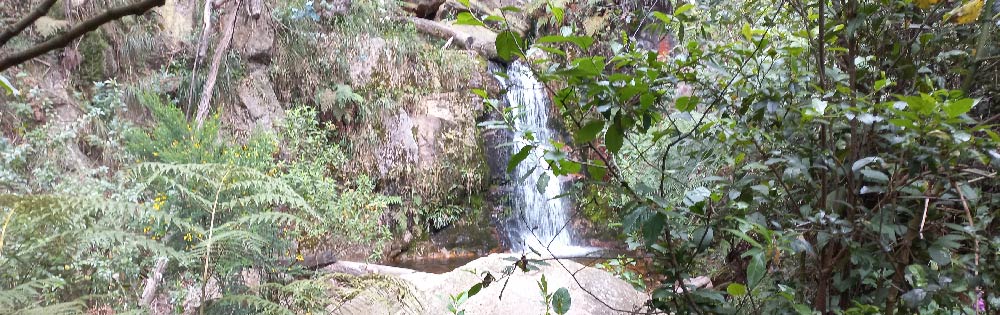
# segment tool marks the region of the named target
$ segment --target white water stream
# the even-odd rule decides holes
[[[517,166],[512,176],[514,188],[512,197],[513,219],[507,228],[513,253],[531,253],[533,249],[546,256],[581,256],[594,251],[594,248],[578,246],[574,245],[570,224],[569,203],[568,197],[558,197],[563,194],[562,181],[553,174],[543,156],[546,150],[553,150],[552,141],[559,135],[549,127],[549,102],[545,88],[536,78],[526,64],[519,60],[512,63],[505,72],[507,77],[496,76],[502,87],[507,90],[505,97],[506,105],[511,108],[514,115],[515,132],[512,140],[514,144],[508,149],[511,157],[526,145],[536,145],[528,157]],[[521,178],[525,178],[524,182],[517,182]],[[494,72],[503,71],[493,68]],[[526,137],[529,133],[533,140]]]

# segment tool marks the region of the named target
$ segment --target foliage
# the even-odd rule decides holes
[[[996,300],[996,251],[990,243],[997,238],[993,209],[998,205],[995,168],[1000,165],[996,127],[990,123],[992,111],[976,105],[994,100],[969,96],[992,93],[969,84],[982,75],[974,71],[981,61],[967,57],[995,50],[985,42],[995,18],[970,26],[935,21],[945,4],[924,12],[908,2],[848,2],[833,10],[820,0],[819,11],[802,11],[801,3],[732,1],[703,6],[684,4],[669,12],[641,8],[633,15],[677,43],[674,50],[649,51],[627,33],[605,47],[591,50],[595,41],[568,24],[557,34],[525,39],[510,27],[503,16],[459,16],[460,23],[492,26],[499,34],[496,46],[501,60],[528,59],[566,122],[571,125],[580,155],[546,154],[549,166],[556,175],[578,173],[589,178],[589,184],[610,188],[627,201],[618,211],[629,246],[654,257],[651,268],[663,281],[653,290],[651,306],[664,311],[708,313],[759,313],[868,312],[975,313],[1000,307],[981,302]],[[716,262],[722,290],[677,286],[707,262]],[[486,105],[506,116],[493,124],[514,129],[509,112],[497,99],[486,99]],[[885,27],[914,20],[934,26],[912,30],[890,30]],[[548,7],[558,24],[572,11]],[[522,151],[546,145],[528,144]],[[487,98],[484,90],[473,92]]]
[[[292,187],[326,220],[309,231],[300,241],[305,248],[317,247],[331,242],[344,245],[355,244],[363,244],[371,248],[370,259],[381,259],[383,245],[392,238],[391,230],[381,219],[390,206],[401,204],[400,197],[386,196],[375,191],[374,181],[364,174],[345,184],[341,170],[347,158],[336,143],[331,143],[333,136],[333,126],[329,124],[322,125],[316,120],[317,112],[309,107],[299,107],[289,111],[282,137],[290,151],[296,153],[296,157],[282,167],[286,170],[281,178]]]

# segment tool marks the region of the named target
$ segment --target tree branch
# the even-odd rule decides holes
[[[25,30],[31,24],[46,14],[56,2],[58,0],[46,0],[28,15],[23,18],[16,23],[9,29],[3,31],[0,35],[0,47],[4,46],[8,41]]]
[[[67,46],[74,40],[91,31],[95,30],[102,25],[129,15],[140,15],[155,7],[161,6],[165,4],[165,0],[145,0],[128,5],[110,9],[75,26],[66,32],[56,37],[17,53],[5,56],[0,61],[0,71],[3,71],[11,67],[42,55],[53,50]]]

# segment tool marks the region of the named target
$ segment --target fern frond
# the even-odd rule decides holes
[[[82,241],[86,244],[100,248],[127,246],[135,248],[140,248],[149,251],[155,256],[165,256],[181,262],[186,262],[188,257],[186,253],[180,252],[157,241],[148,238],[144,236],[117,230],[112,230],[95,230],[85,235]]]
[[[66,302],[43,306],[24,309],[18,311],[17,314],[26,315],[68,315],[85,314],[86,304],[78,300]]]
[[[65,284],[65,281],[57,278],[33,280],[19,285],[7,290],[0,290],[0,309],[8,310],[17,309],[34,301],[41,294],[40,291],[53,287]]]
[[[309,222],[292,214],[274,211],[267,212],[245,215],[240,217],[235,220],[228,222],[219,227],[220,229],[227,230],[242,226],[246,226],[251,227],[263,225],[282,226],[293,226],[305,228],[312,226]]]
[[[259,314],[269,314],[294,315],[294,313],[281,305],[265,299],[258,296],[242,294],[243,295],[228,295],[223,297],[214,303],[212,308],[230,306],[227,308],[231,308],[234,306],[254,311]]]

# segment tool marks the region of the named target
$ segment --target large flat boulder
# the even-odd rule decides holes
[[[526,272],[517,270],[511,275],[505,289],[501,280],[483,289],[459,307],[466,310],[466,314],[544,314],[545,308],[537,282],[544,275],[548,284],[549,294],[563,287],[567,288],[572,298],[571,308],[568,314],[620,314],[640,310],[649,297],[646,293],[638,291],[624,281],[605,271],[583,265],[570,260],[549,260],[546,265],[537,265],[539,269]],[[448,296],[468,289],[482,280],[482,272],[487,271],[498,277],[504,268],[511,266],[519,256],[512,254],[493,254],[473,261],[462,267],[444,274],[410,273],[400,277],[409,281],[418,290],[431,297],[431,301],[447,301]],[[448,307],[446,302],[438,306]]]
[[[517,270],[507,279],[501,279],[482,290],[459,307],[467,314],[487,315],[542,314],[546,309],[537,283],[544,274],[547,281],[550,294],[565,286],[570,293],[572,303],[568,314],[624,314],[643,310],[643,305],[649,298],[648,294],[636,290],[631,285],[607,272],[568,260],[549,260],[546,265],[536,265],[539,269],[526,272]],[[361,266],[366,270],[377,270],[370,274],[350,277],[360,277],[353,281],[340,280],[339,283],[366,283],[361,286],[353,285],[348,298],[338,301],[335,314],[448,314],[447,308],[451,295],[456,295],[482,281],[482,273],[487,271],[499,277],[504,269],[512,265],[519,256],[512,254],[493,254],[475,260],[452,271],[442,274],[432,274],[391,267]],[[346,272],[338,269],[327,269],[336,272]]]

